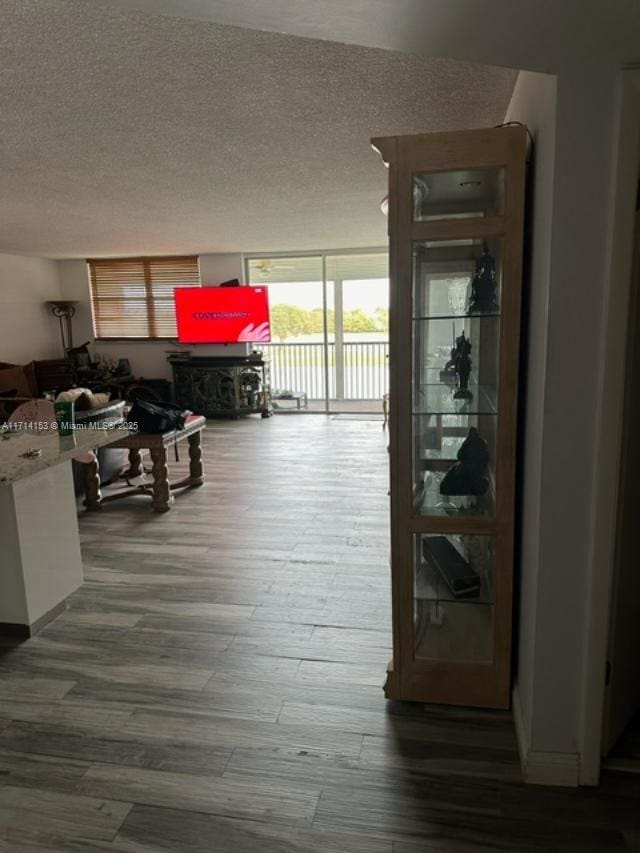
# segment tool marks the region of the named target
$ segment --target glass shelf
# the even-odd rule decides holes
[[[493,518],[496,512],[495,469],[497,418],[494,414],[431,414],[416,415],[413,420],[413,476],[412,505],[414,514],[442,518],[468,517]]]
[[[415,658],[450,661],[491,661],[493,657],[495,600],[495,540],[492,536],[417,534],[414,538],[415,549],[414,566],[414,606]]]
[[[444,414],[496,414],[498,410],[497,392],[501,318],[499,314],[462,314],[413,320],[413,359],[415,379],[413,401],[413,414],[437,413]],[[467,353],[468,387],[472,397],[454,397],[458,366],[465,363],[457,360],[463,341]]]
[[[415,428],[416,436],[421,439],[419,445],[420,451],[415,460],[423,471],[434,467],[432,463],[440,460],[452,463],[456,461],[457,455],[468,434],[470,428],[479,425],[478,418],[474,416],[460,415],[425,415],[416,416],[419,421]],[[483,436],[485,440],[493,436]],[[494,421],[493,416],[488,416]]]
[[[428,661],[478,663],[491,663],[494,659],[494,624],[495,606],[482,607],[467,602],[417,601],[416,603],[416,612],[415,659]]]
[[[418,241],[413,244],[413,313],[415,317],[435,318],[478,317],[492,314],[499,315],[502,298],[502,240],[498,238],[470,238],[465,240],[451,241]]]
[[[435,314],[420,316],[413,316],[413,321],[453,320],[460,319],[472,319],[499,318],[501,315],[499,311],[497,312],[482,312],[466,313],[462,312],[458,313],[440,314]]]
[[[498,415],[497,398],[497,391],[494,387],[480,386],[471,378],[468,389],[473,395],[471,399],[454,399],[455,387],[446,383],[432,384],[423,384],[414,388],[414,416],[427,415]]]
[[[490,486],[484,495],[443,495],[440,491],[441,484],[448,471],[434,470],[424,470],[422,479],[416,484],[413,508],[417,515],[446,518],[467,518],[471,517],[486,518],[493,518],[495,514],[495,504],[493,492]],[[457,460],[454,458],[449,461],[451,466],[455,465]]]
[[[491,605],[495,604],[493,591],[485,578],[482,582],[478,594],[473,596],[455,596],[439,574],[423,559],[416,572],[415,593],[415,599],[423,601],[446,601],[458,604]]]

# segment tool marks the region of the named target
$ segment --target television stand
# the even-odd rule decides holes
[[[269,360],[246,356],[194,357],[170,356],[168,360],[172,367],[175,399],[176,403],[209,418],[237,418],[242,415],[259,414],[265,419],[273,414],[271,398]]]

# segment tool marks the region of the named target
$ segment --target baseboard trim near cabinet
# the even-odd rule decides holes
[[[513,688],[512,707],[518,748],[524,783],[550,786],[579,787],[579,774],[580,768],[579,755],[575,753],[548,752],[532,750],[530,746],[528,733],[525,724],[517,685]]]
[[[36,634],[50,622],[66,609],[66,598],[57,604],[31,624],[14,623],[0,622],[0,636],[22,640],[28,639]]]

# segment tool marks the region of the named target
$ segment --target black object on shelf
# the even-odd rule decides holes
[[[445,536],[431,536],[423,539],[422,544],[423,555],[428,564],[440,574],[454,596],[458,598],[475,597],[479,595],[481,584],[480,577],[466,560]]]
[[[464,496],[468,495],[481,496],[485,494],[489,487],[489,480],[486,475],[490,456],[488,446],[475,427],[471,427],[467,436],[457,454],[458,460],[447,472],[440,485],[440,494],[450,496]]]
[[[483,253],[476,266],[476,271],[471,286],[471,294],[468,307],[469,314],[480,314],[497,312],[499,308],[497,297],[497,284],[495,272],[495,261],[489,252],[488,245],[485,239],[483,246]]]
[[[472,344],[463,331],[460,336],[456,338],[455,364],[456,384],[457,389],[453,395],[455,399],[472,399],[473,395],[468,386],[472,363],[470,356],[472,348]]]
[[[444,368],[440,371],[440,381],[449,384],[456,384],[456,360],[458,352],[455,330],[455,322],[452,323],[453,335],[453,343],[450,352],[450,358],[445,364]]]

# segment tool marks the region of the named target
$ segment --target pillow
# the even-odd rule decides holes
[[[74,402],[78,411],[84,411],[105,407],[110,399],[109,393],[100,393],[94,394],[90,389],[84,388],[75,388],[60,392],[56,398],[56,402]]]
[[[56,402],[76,403],[83,394],[90,394],[89,389],[79,388],[73,388],[59,393],[56,398]]]
[[[93,408],[92,403],[92,393],[88,390],[82,388],[82,393],[76,398],[75,403],[75,407],[77,411],[85,411],[89,410]]]
[[[92,395],[93,397],[93,404],[90,408],[102,408],[107,406],[110,401],[111,394],[107,393],[96,393]]]

